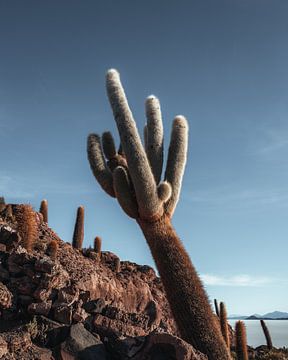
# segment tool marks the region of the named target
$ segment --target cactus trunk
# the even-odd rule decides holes
[[[209,360],[226,360],[231,359],[218,324],[217,324],[206,293],[204,289],[201,281],[187,253],[172,226],[168,217],[164,215],[162,218],[154,222],[149,222],[138,219],[139,224],[150,248],[153,257],[155,261],[174,317],[182,338],[191,344],[198,350],[207,355]]]
[[[271,336],[268,328],[264,320],[260,320],[261,326],[264,333],[264,334],[266,341],[267,346],[269,350],[271,350],[273,346]]]

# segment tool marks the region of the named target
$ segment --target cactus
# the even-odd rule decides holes
[[[115,260],[115,272],[118,273],[120,272],[121,268],[121,263],[119,258],[117,257]]]
[[[237,360],[248,360],[247,340],[246,331],[245,325],[243,321],[237,321],[236,324],[235,330],[236,344],[236,348]]]
[[[219,319],[220,316],[218,304],[217,299],[214,299],[214,302],[215,312]]]
[[[81,206],[79,208],[78,206],[76,220],[74,230],[73,238],[72,242],[72,246],[77,249],[82,249],[82,246],[84,238],[84,208],[85,207]]]
[[[114,162],[112,168],[109,163],[112,154],[111,147],[112,142],[110,137],[109,144],[111,150],[107,150],[107,144],[102,146],[100,136],[96,134],[89,134],[87,144],[88,158],[92,171],[100,185],[106,192],[117,199],[120,205],[127,215],[135,219],[139,225],[146,239],[162,280],[168,301],[182,338],[206,355],[211,360],[230,360],[230,355],[215,319],[208,298],[201,281],[186,251],[171,224],[171,219],[180,195],[182,180],[186,162],[188,139],[188,124],[184,116],[176,116],[173,122],[167,164],[163,183],[161,179],[163,163],[163,133],[160,107],[158,99],[152,96],[147,99],[146,106],[147,126],[145,131],[145,149],[143,146],[123,89],[118,72],[112,69],[107,74],[106,82],[108,95],[118,129],[122,150],[115,154],[113,148]]]
[[[228,348],[229,350],[230,348],[230,343],[229,328],[227,318],[227,313],[225,304],[222,302],[220,302],[220,321],[221,331],[224,339]]]
[[[45,199],[41,201],[41,203],[39,211],[42,215],[43,217],[43,221],[47,223],[48,223],[48,201]]]
[[[56,240],[52,240],[48,245],[47,249],[47,253],[51,258],[51,259],[55,261],[57,256],[58,246],[58,242]]]
[[[94,240],[94,251],[98,254],[100,255],[101,254],[102,240],[100,237],[96,236]]]
[[[273,347],[271,336],[268,328],[264,320],[260,320],[261,326],[264,333],[264,334],[266,341],[267,346],[270,351]]]
[[[30,205],[20,205],[17,210],[16,214],[16,219],[18,226],[18,232],[21,238],[22,244],[25,249],[29,252],[31,252],[38,237],[38,226],[37,221],[35,215],[35,213]]]

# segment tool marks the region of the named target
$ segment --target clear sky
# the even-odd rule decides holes
[[[93,178],[86,156],[86,138],[88,133],[110,129],[116,135],[116,128],[105,92],[105,71],[112,67],[119,70],[132,109],[140,129],[144,126],[144,99],[152,93],[160,97],[167,145],[172,120],[175,115],[182,114],[188,118],[190,126],[189,156],[181,197],[173,222],[205,284],[210,297],[225,301],[229,312],[240,314],[263,313],[275,310],[288,311],[288,163],[288,0],[160,0],[156,1],[108,0],[103,1],[75,0],[26,1],[0,0],[0,142],[1,146],[0,193],[10,202],[29,202],[38,210],[41,199],[47,198],[49,202],[49,224],[66,241],[71,241],[77,205],[84,205],[86,210],[85,229],[85,245],[89,246],[97,234],[103,238],[103,249],[115,252],[123,259],[153,265],[151,255],[137,224],[123,213],[116,201],[106,195]]]

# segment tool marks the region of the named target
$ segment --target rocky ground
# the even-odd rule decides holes
[[[58,359],[67,360],[79,359],[136,360],[203,360],[207,358],[180,338],[169,308],[160,280],[151,267],[138,265],[127,261],[120,261],[117,256],[109,252],[103,252],[99,255],[92,249],[76,250],[69,244],[62,241],[45,223],[40,213],[34,212],[32,225],[19,229],[19,215],[24,207],[17,205],[0,205],[0,358],[6,360]],[[264,346],[258,350],[250,349],[251,358],[260,359],[288,359],[287,352],[274,350],[275,355]],[[27,240],[32,241],[30,236],[34,237],[32,249],[27,251]],[[23,236],[28,236],[24,242]]]

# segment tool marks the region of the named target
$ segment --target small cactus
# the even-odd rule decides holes
[[[119,258],[117,257],[115,260],[115,272],[118,273],[120,272],[121,268],[121,263]]]
[[[16,213],[16,219],[18,226],[18,232],[21,238],[22,244],[25,249],[29,252],[33,250],[34,245],[38,237],[38,226],[36,218],[35,213],[30,205],[20,205]]]
[[[100,255],[101,253],[102,243],[102,239],[98,236],[96,236],[94,240],[94,251],[98,254]]]
[[[84,238],[84,208],[83,206],[79,206],[77,210],[77,214],[74,231],[72,243],[72,246],[77,249],[82,249],[83,242]]]
[[[273,346],[271,336],[268,328],[264,320],[260,320],[261,326],[264,333],[264,334],[266,341],[267,346],[269,350],[271,350]]]
[[[56,240],[52,240],[48,245],[47,249],[47,253],[51,258],[51,259],[55,261],[57,256],[58,246],[58,242]]]
[[[239,320],[239,321],[236,322],[235,332],[236,338],[236,348],[237,360],[249,360],[248,358],[247,341],[246,328],[244,322]]]
[[[45,199],[41,201],[41,203],[39,211],[42,215],[43,217],[43,221],[47,223],[48,223],[48,201]]]
[[[229,349],[230,349],[230,345],[229,328],[227,318],[227,313],[225,304],[222,302],[220,302],[220,321],[221,331],[224,339],[228,348]]]
[[[219,309],[217,299],[214,299],[214,302],[215,312],[218,317],[220,317]]]

